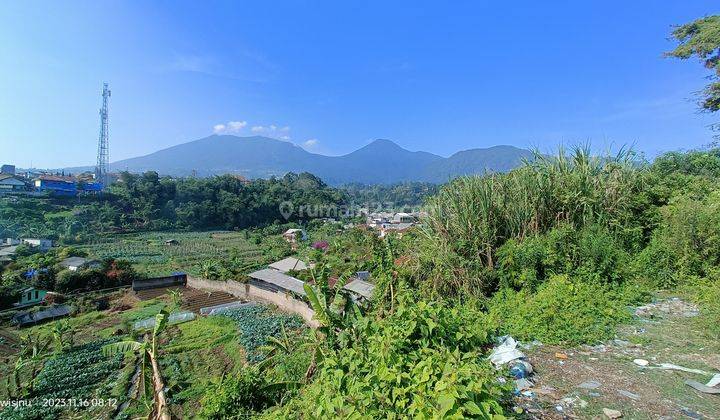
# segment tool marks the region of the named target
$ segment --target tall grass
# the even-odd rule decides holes
[[[510,238],[520,239],[547,231],[561,224],[579,229],[590,224],[599,224],[612,230],[622,228],[633,215],[633,199],[640,189],[643,169],[633,164],[634,153],[625,149],[612,156],[592,155],[588,147],[575,147],[568,152],[561,148],[555,156],[546,156],[536,152],[533,159],[525,162],[521,167],[505,174],[493,174],[458,178],[443,188],[427,205],[426,233],[435,264],[442,267],[437,273],[433,287],[442,293],[452,293],[462,289],[473,292],[481,291],[486,292],[495,286],[494,271],[496,249]]]

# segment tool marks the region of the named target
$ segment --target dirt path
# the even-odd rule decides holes
[[[540,346],[526,352],[535,370],[533,397],[520,396],[515,400],[529,418],[609,418],[602,413],[605,408],[620,411],[622,418],[643,419],[674,419],[683,418],[706,419],[720,419],[720,395],[703,394],[684,384],[688,378],[705,384],[712,376],[674,370],[652,369],[659,363],[669,363],[713,373],[720,372],[720,343],[706,336],[696,324],[697,310],[692,306],[676,299],[637,311],[639,316],[634,324],[620,329],[615,340],[596,346],[583,346],[571,349],[549,346]],[[648,368],[635,363],[635,358],[648,361]]]

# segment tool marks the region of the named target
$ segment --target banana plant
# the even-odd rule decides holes
[[[167,326],[168,316],[168,312],[163,309],[155,316],[155,325],[151,337],[146,336],[143,341],[136,341],[130,340],[109,344],[103,347],[103,354],[107,356],[113,356],[119,354],[123,354],[132,353],[136,355],[136,360],[140,363],[139,367],[140,371],[137,387],[138,391],[138,395],[145,395],[149,394],[149,389],[146,382],[150,372],[147,365],[151,366],[153,388],[154,387],[153,397],[155,418],[163,420],[170,420],[170,416],[165,395],[165,385],[160,370],[158,360],[158,338]]]
[[[53,325],[53,327],[51,331],[53,339],[54,350],[55,354],[58,354],[68,347],[72,347],[73,343],[73,333],[72,328],[69,322],[66,320],[64,321],[56,321]]]
[[[13,370],[13,376],[16,392],[22,396],[31,393],[32,391],[43,360],[47,354],[47,349],[50,344],[50,339],[42,338],[39,334],[35,335],[29,334],[21,338],[21,348]],[[26,372],[29,367],[29,374],[24,384],[22,372]]]
[[[268,337],[268,341],[266,345],[260,347],[259,350],[263,352],[266,358],[258,364],[258,368],[263,371],[274,365],[279,358],[285,357],[293,352],[293,344],[286,330],[284,323],[281,326],[281,337],[277,338],[272,336]]]

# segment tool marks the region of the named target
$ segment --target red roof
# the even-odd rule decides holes
[[[74,183],[75,181],[74,177],[69,177],[53,175],[40,175],[37,179],[45,181],[50,181],[63,182]]]

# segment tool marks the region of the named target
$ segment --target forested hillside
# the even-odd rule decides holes
[[[239,229],[310,219],[310,215],[294,212],[286,217],[281,213],[281,203],[290,203],[289,207],[297,209],[301,206],[335,206],[346,202],[343,192],[326,186],[322,180],[310,174],[288,174],[279,179],[257,180],[251,183],[229,175],[202,179],[161,177],[155,172],[147,172],[142,175],[124,173],[108,192],[100,196],[88,196],[77,199],[43,199],[15,197],[0,201],[0,237],[41,236],[69,243],[81,242],[89,236],[113,232],[176,229]]]

